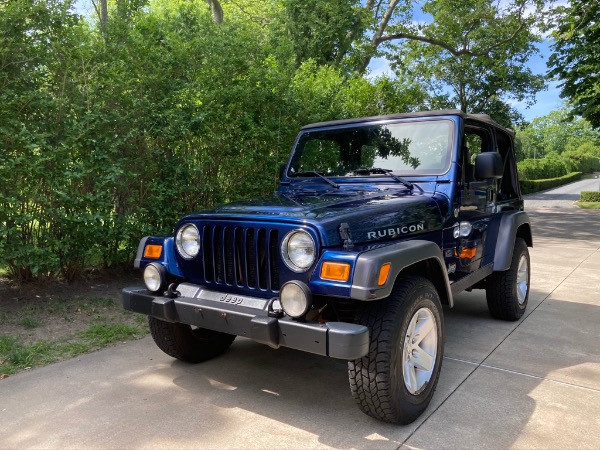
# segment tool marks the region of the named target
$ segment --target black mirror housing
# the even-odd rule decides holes
[[[490,179],[500,179],[503,175],[503,163],[502,158],[498,152],[484,152],[476,155],[475,166],[475,178],[479,180]]]

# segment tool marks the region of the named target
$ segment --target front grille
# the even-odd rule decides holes
[[[266,228],[253,228],[234,226],[207,226],[203,226],[203,242],[204,278],[206,282],[221,285],[236,286],[275,292],[279,290],[279,273],[278,269],[279,251],[279,239],[277,230]]]

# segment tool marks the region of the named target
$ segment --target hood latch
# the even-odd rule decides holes
[[[344,223],[340,224],[339,229],[340,236],[343,242],[343,246],[345,250],[349,250],[352,249],[353,245],[354,245],[352,240],[350,228],[348,224],[347,223]]]

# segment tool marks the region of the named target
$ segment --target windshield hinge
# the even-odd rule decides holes
[[[343,245],[344,249],[349,250],[353,247],[353,244],[351,236],[351,232],[348,224],[347,223],[343,223],[339,226],[339,230],[340,236],[343,242]]]

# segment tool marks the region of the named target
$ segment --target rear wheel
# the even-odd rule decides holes
[[[530,284],[530,259],[527,245],[522,238],[516,238],[510,268],[506,271],[493,273],[487,280],[486,291],[487,304],[490,312],[493,317],[504,320],[514,321],[519,319],[524,313],[527,307]]]
[[[193,329],[190,325],[178,323],[168,322],[149,316],[149,325],[152,337],[159,348],[167,354],[173,357],[186,362],[195,363],[201,362],[215,357],[223,353],[230,347],[236,336],[201,328],[197,328]]]
[[[361,410],[368,415],[387,422],[405,424],[412,422],[426,409],[435,391],[441,368],[443,353],[443,321],[439,296],[431,282],[421,277],[412,276],[398,280],[389,298],[367,306],[358,321],[370,329],[370,342],[369,353],[363,358],[349,362],[349,376],[351,391]]]

